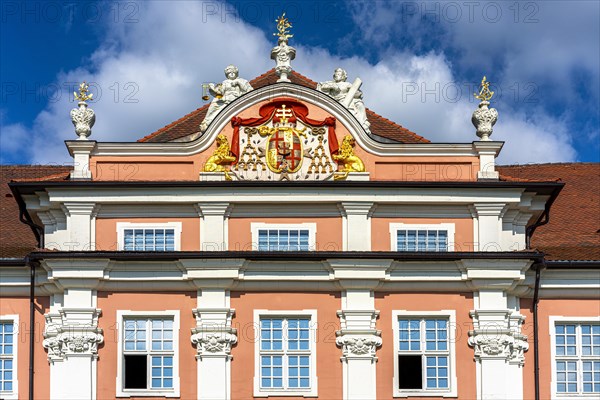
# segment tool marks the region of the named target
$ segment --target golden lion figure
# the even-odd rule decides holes
[[[343,175],[335,175],[333,179],[345,179],[350,172],[365,172],[365,167],[363,161],[359,157],[354,154],[353,148],[355,145],[355,140],[351,135],[346,135],[343,139],[340,148],[339,153],[331,156],[336,161],[337,161],[340,167],[339,172],[343,172]]]
[[[232,163],[236,161],[235,157],[230,155],[230,146],[227,138],[224,134],[219,134],[216,140],[217,148],[212,155],[207,161],[204,166],[204,172],[224,172],[227,180],[231,180],[228,171],[225,166]]]

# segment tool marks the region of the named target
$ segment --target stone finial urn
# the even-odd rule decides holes
[[[84,81],[79,87],[79,93],[74,92],[75,99],[78,100],[78,107],[71,110],[70,114],[72,122],[75,128],[75,131],[78,136],[78,140],[86,140],[91,134],[91,129],[95,122],[95,114],[85,101],[92,99],[92,95],[89,91],[89,87]]]
[[[498,114],[497,110],[493,108],[489,108],[490,103],[489,101],[495,93],[489,89],[489,83],[484,75],[481,84],[479,93],[474,94],[474,97],[481,100],[478,107],[472,115],[472,122],[476,129],[477,136],[481,138],[482,141],[490,141],[490,136],[493,131],[493,127],[498,118]]]

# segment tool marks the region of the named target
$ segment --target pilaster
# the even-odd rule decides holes
[[[502,228],[502,217],[508,206],[503,203],[476,203],[469,207],[472,214],[475,220],[476,230],[478,237],[476,236],[475,251],[503,251],[501,244],[502,240],[501,236]]]
[[[477,399],[523,399],[523,367],[525,360],[524,352],[528,349],[527,336],[522,334],[521,330],[525,317],[519,313],[518,300],[509,294],[517,284],[525,279],[525,272],[532,263],[525,260],[497,260],[489,261],[462,260],[470,284],[474,290],[474,309],[470,313],[473,320],[473,328],[468,335],[468,344],[473,347],[476,365]]]
[[[371,251],[371,217],[376,205],[372,202],[343,202],[338,205],[343,219],[343,251]]]
[[[201,217],[200,230],[200,247],[202,251],[224,251],[228,249],[228,221],[232,208],[232,204],[225,202],[205,202],[196,204],[196,209]]]
[[[92,176],[89,165],[91,152],[95,149],[97,141],[81,140],[75,140],[73,141],[66,141],[66,144],[70,153],[73,157],[74,161],[74,168],[70,175],[71,179],[82,180],[91,180]]]
[[[343,380],[343,399],[352,400],[376,399],[376,364],[377,360],[376,353],[377,347],[382,346],[381,331],[376,329],[376,321],[380,311],[375,310],[374,295],[374,289],[378,284],[376,280],[340,280],[341,285],[345,289],[342,293],[342,308],[337,314],[340,319],[340,330],[336,332],[337,337],[336,344],[342,348]]]
[[[96,228],[92,224],[92,216],[96,209],[96,204],[89,202],[66,202],[61,205],[66,216],[68,235],[68,242],[63,243],[64,247],[60,250],[77,250],[82,251],[95,249],[95,244],[91,242],[93,237],[92,230]]]
[[[196,327],[192,329],[191,341],[196,346],[198,399],[224,400],[231,398],[231,348],[237,341],[237,333],[230,323],[235,311],[230,306],[229,290],[221,287],[206,287],[198,291],[198,308],[193,310],[193,314],[196,319]]]
[[[473,141],[473,146],[479,157],[480,170],[477,173],[478,180],[499,180],[499,174],[495,169],[495,159],[503,146],[504,142],[486,141]]]

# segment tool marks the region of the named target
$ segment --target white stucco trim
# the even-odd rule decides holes
[[[142,223],[122,222],[118,222],[116,225],[117,230],[118,250],[124,250],[124,231],[127,229],[174,229],[174,245],[175,251],[180,251],[181,247],[181,242],[182,222],[149,223]]]
[[[458,397],[457,390],[458,383],[456,371],[456,358],[455,343],[458,338],[456,332],[456,310],[424,311],[392,310],[393,347],[394,367],[393,390],[393,397]],[[398,321],[400,317],[416,318],[439,317],[448,318],[448,333],[449,363],[449,384],[450,388],[446,390],[401,390],[398,388],[399,384],[398,375],[398,350],[399,336]]]
[[[254,397],[287,396],[318,397],[317,353],[317,309],[293,310],[275,310],[255,309],[253,313],[254,338],[254,380],[253,391]],[[310,375],[311,387],[308,389],[302,389],[298,388],[281,390],[277,389],[262,389],[260,383],[260,320],[261,316],[274,317],[281,317],[286,319],[298,317],[310,317],[310,342]],[[284,373],[284,377],[288,375],[285,372],[287,366],[284,360],[283,367]]]
[[[19,314],[8,314],[6,315],[0,315],[0,323],[13,323],[13,352],[12,356],[13,364],[13,377],[12,381],[13,389],[12,391],[2,391],[0,387],[0,398],[5,400],[9,400],[18,399],[19,397],[18,388],[19,390],[18,373],[18,348],[21,341],[19,337]]]
[[[259,231],[267,229],[284,230],[288,229],[293,230],[308,230],[309,234],[309,250],[312,251],[317,250],[316,235],[317,227],[317,223],[291,223],[289,224],[275,223],[251,222],[252,244],[252,250],[258,250],[259,238]]]
[[[390,235],[391,245],[390,247],[392,251],[398,251],[397,246],[397,236],[398,230],[446,230],[448,234],[448,251],[454,251],[455,237],[455,223],[424,224],[418,224],[396,223],[390,223]]]
[[[92,156],[154,156],[187,155],[195,154],[206,150],[215,141],[216,137],[230,122],[232,117],[238,115],[240,111],[264,101],[268,101],[278,97],[286,97],[316,105],[336,118],[339,124],[343,125],[351,132],[359,146],[376,155],[399,156],[479,156],[479,152],[474,145],[479,142],[455,144],[439,143],[381,143],[374,140],[369,136],[355,117],[340,103],[329,96],[316,90],[298,85],[286,83],[278,83],[253,90],[235,100],[221,111],[211,123],[207,131],[196,140],[188,142],[153,143],[141,142],[119,143],[98,143],[92,152]],[[486,142],[487,146],[496,154],[500,151],[504,142]]]
[[[600,317],[597,316],[583,317],[553,316],[549,316],[549,332],[550,338],[551,360],[551,398],[554,400],[581,399],[590,398],[590,394],[593,398],[594,393],[580,394],[557,394],[556,367],[556,331],[555,327],[556,323],[572,323],[576,324],[587,323],[600,323]],[[581,380],[581,371],[578,365],[578,384]],[[581,359],[580,354],[577,360]],[[578,338],[582,335],[578,334]],[[578,347],[581,345],[578,342]]]
[[[179,368],[180,358],[179,349],[180,327],[180,310],[152,311],[141,311],[117,310],[118,351],[117,358],[116,397],[180,397],[180,379]],[[123,389],[124,379],[123,347],[124,319],[127,317],[142,317],[146,318],[161,317],[173,317],[173,390],[132,389]]]

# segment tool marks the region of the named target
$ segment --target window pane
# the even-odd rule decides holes
[[[125,372],[124,381],[124,389],[147,389],[147,379],[146,375],[147,367],[147,355],[124,355],[124,368]]]
[[[399,389],[422,389],[422,363],[420,355],[398,355],[398,373]]]

